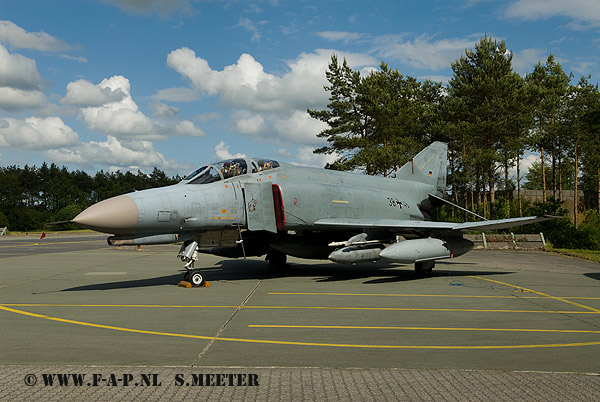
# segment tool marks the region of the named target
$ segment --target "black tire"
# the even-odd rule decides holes
[[[267,253],[266,260],[270,266],[276,267],[278,268],[282,268],[286,267],[287,255],[283,253],[273,250],[272,250]]]
[[[190,273],[188,282],[189,281],[192,285],[193,286],[200,286],[204,283],[204,279],[200,271],[199,270],[195,270]]]
[[[435,261],[425,261],[423,262],[416,262],[415,265],[415,272],[418,277],[426,277],[431,276],[432,272],[432,270],[435,266]]]

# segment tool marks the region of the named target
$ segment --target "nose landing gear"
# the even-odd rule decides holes
[[[192,284],[192,286],[198,287],[206,285],[205,284],[205,282],[200,270],[198,269],[188,269],[184,274],[184,280]]]
[[[184,268],[187,270],[184,274],[184,281],[189,282],[192,286],[196,287],[200,287],[209,286],[208,282],[205,281],[200,269],[194,269],[194,264],[198,259],[198,253],[197,251],[198,247],[198,243],[195,241],[191,241],[191,242],[183,244],[177,256],[185,263]]]

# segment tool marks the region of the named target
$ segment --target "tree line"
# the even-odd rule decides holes
[[[572,74],[567,74],[552,54],[523,77],[513,70],[512,55],[504,42],[485,36],[451,65],[453,75],[446,85],[428,80],[422,81],[400,73],[382,61],[379,69],[365,76],[349,67],[346,61],[333,56],[326,72],[328,83],[324,89],[330,93],[328,106],[324,110],[308,109],[309,116],[327,123],[327,128],[317,135],[328,143],[314,152],[318,154],[336,154],[338,158],[326,167],[332,169],[362,171],[367,174],[387,176],[400,167],[424,147],[434,141],[443,141],[449,144],[449,194],[454,202],[491,219],[522,216],[537,207],[522,200],[521,191],[525,180],[529,189],[540,189],[545,213],[564,213],[560,202],[562,190],[585,190],[596,195],[585,205],[575,196],[575,210],[595,209],[597,213],[589,218],[595,220],[600,210],[600,92],[589,76],[575,80]],[[521,161],[526,153],[540,155],[526,179],[521,174]],[[457,216],[445,207],[449,219],[469,219],[469,215]],[[574,229],[580,225],[575,214]]]
[[[128,192],[173,184],[181,180],[180,176],[170,177],[156,167],[149,175],[139,171],[135,174],[128,172],[107,172],[101,171],[92,176],[83,171],[69,171],[67,168],[45,163],[40,167],[26,165],[22,168],[16,166],[0,167],[0,227],[6,227],[13,231],[24,231],[41,229],[45,223],[70,220],[87,207],[102,200]],[[76,227],[72,224],[58,226],[59,229],[68,229]]]

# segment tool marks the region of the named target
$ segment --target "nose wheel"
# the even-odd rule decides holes
[[[184,275],[184,280],[192,284],[192,286],[197,286],[195,287],[203,286],[204,282],[204,280],[203,275],[202,275],[200,270],[196,269],[192,269],[187,271]]]

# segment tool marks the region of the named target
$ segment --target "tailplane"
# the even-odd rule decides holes
[[[440,142],[434,142],[425,148],[399,169],[396,173],[396,178],[426,183],[436,187],[440,191],[444,192],[446,188],[446,179],[448,162],[447,155],[447,151],[448,147],[446,143]]]

